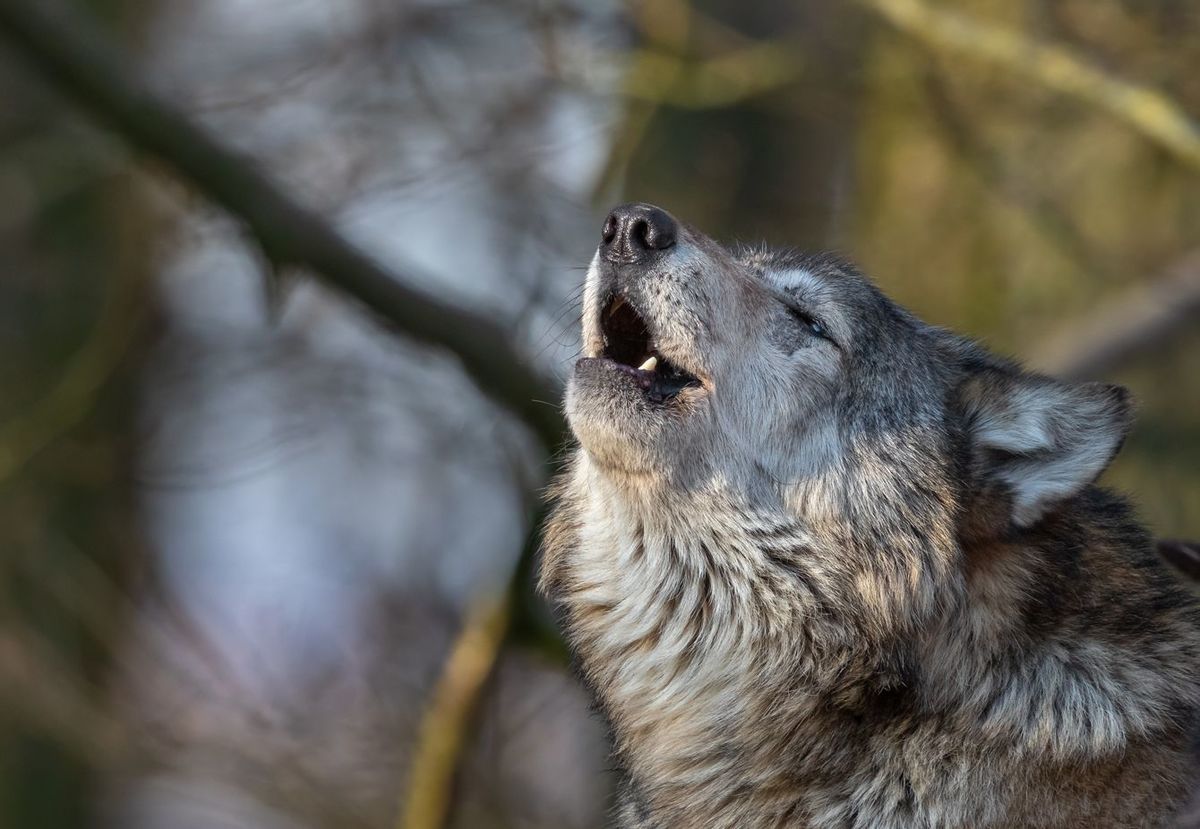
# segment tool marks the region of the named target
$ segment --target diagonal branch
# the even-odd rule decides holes
[[[453,779],[467,736],[467,728],[485,684],[493,672],[508,628],[509,605],[504,596],[483,596],[473,604],[464,620],[462,628],[451,648],[422,719],[404,800],[396,824],[396,829],[438,829],[445,825],[451,804]]]
[[[1078,379],[1101,377],[1132,358],[1150,353],[1179,334],[1194,327],[1200,316],[1200,250],[1196,250],[1175,262],[1159,279],[1135,286],[1107,301],[1078,321],[1063,323],[1057,334],[1036,351],[1031,363],[1055,375]]]
[[[189,184],[241,220],[255,236],[268,259],[276,266],[292,265],[306,268],[328,285],[353,298],[404,335],[455,354],[472,380],[491,398],[522,419],[550,451],[560,446],[566,429],[555,402],[559,397],[559,386],[532,369],[512,344],[508,332],[489,319],[454,307],[412,289],[342,237],[328,221],[295,202],[253,164],[138,82],[105,45],[53,0],[0,0],[0,36],[56,87],[118,133],[129,145],[166,163]],[[526,583],[536,543],[529,542],[506,596],[482,606],[469,618],[426,715],[402,819],[412,827],[438,826],[445,816],[447,791],[462,746],[467,720],[494,665],[500,643],[508,633],[509,613],[524,611]]]
[[[1113,115],[1167,150],[1193,169],[1200,169],[1200,128],[1177,104],[1157,90],[1115,77],[1088,63],[1062,47],[1040,43],[1010,29],[980,21],[971,16],[928,4],[925,0],[859,0],[906,34],[933,47],[990,62],[1031,79],[1051,90],[1073,96]]]
[[[522,419],[549,449],[558,446],[566,432],[555,402],[559,397],[559,385],[536,371],[512,344],[509,334],[494,320],[453,306],[411,288],[337,232],[327,220],[293,200],[250,159],[231,148],[140,83],[109,47],[89,32],[85,24],[54,0],[0,0],[0,35],[48,81],[120,135],[129,145],[162,161],[195,188],[245,223],[274,262],[305,268],[329,285],[360,302],[407,337],[453,352],[474,382],[492,399]]]

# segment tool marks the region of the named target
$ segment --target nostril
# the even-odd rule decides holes
[[[651,235],[651,229],[649,223],[644,219],[636,219],[632,225],[629,232],[629,236],[631,244],[644,249],[650,249],[654,247],[651,243],[650,239]]]
[[[611,243],[616,236],[619,224],[618,219],[615,213],[610,213],[606,220],[602,230],[602,239],[605,244]]]

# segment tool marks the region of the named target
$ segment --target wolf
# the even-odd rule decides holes
[[[610,212],[586,279],[582,354],[568,383],[564,407],[578,445],[554,485],[540,564],[539,586],[554,602],[581,675],[610,729],[620,781],[616,820],[623,829],[809,827],[813,829],[1162,827],[1170,824],[1199,775],[1194,740],[1200,708],[1200,610],[1155,552],[1154,542],[1123,499],[1094,485],[1131,428],[1131,395],[1116,385],[1064,382],[1032,372],[899,307],[850,264],[832,255],[726,248],[657,207],[630,203]]]

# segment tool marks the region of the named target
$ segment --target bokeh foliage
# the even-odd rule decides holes
[[[1200,171],[1111,114],[990,61],[930,45],[882,22],[868,3],[648,0],[610,10],[617,36],[603,38],[617,78],[615,88],[588,89],[610,103],[609,151],[586,194],[595,218],[614,200],[645,200],[661,204],[719,239],[841,250],[862,265],[889,293],[930,321],[954,328],[1038,366],[1054,334],[1115,297],[1136,298],[1174,265],[1200,249]],[[132,475],[138,455],[139,368],[153,350],[158,322],[154,282],[160,249],[174,238],[140,183],[148,170],[52,94],[6,52],[0,54],[0,541],[0,825],[35,829],[87,825],[111,759],[125,749],[112,677],[131,610],[146,593],[154,563],[144,551]],[[937,4],[1068,50],[1115,77],[1159,90],[1187,114],[1200,112],[1200,7],[1185,0],[965,0]],[[1156,534],[1200,538],[1200,329],[1100,376],[1129,385],[1142,403],[1138,426],[1105,481],[1133,495]],[[133,59],[155,38],[159,3],[148,0],[76,0]],[[588,16],[569,4],[509,1],[513,15],[534,18],[547,40]],[[559,91],[577,92],[591,54],[559,48]],[[465,1],[427,27],[468,30],[481,11]],[[526,190],[496,188],[497,212],[530,212]],[[363,773],[387,803],[401,773],[368,765]],[[521,604],[514,615],[525,640],[541,642],[536,616]],[[438,57],[432,34],[410,60]],[[582,272],[555,262],[562,279],[578,280]],[[561,662],[560,644],[542,642],[539,648]],[[459,822],[483,819],[467,808]]]

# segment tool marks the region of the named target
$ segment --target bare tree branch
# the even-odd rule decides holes
[[[1092,246],[1072,217],[1021,165],[1010,165],[1003,154],[983,139],[971,117],[955,100],[940,68],[932,65],[924,75],[926,95],[932,114],[931,121],[945,138],[947,143],[985,187],[987,195],[1012,208],[1022,215],[1030,228],[1043,237],[1084,274],[1111,276],[1111,265],[1092,250]]]
[[[917,0],[858,0],[905,33],[931,46],[991,62],[1031,79],[1049,89],[1072,96],[1110,113],[1167,150],[1193,169],[1200,169],[1200,127],[1171,100],[1155,89],[1129,82],[1104,72],[1062,47],[1039,43],[1015,31]]]
[[[1200,249],[1177,261],[1161,279],[1148,283],[1140,283],[1123,294],[1106,301],[1096,310],[1077,321],[1065,323],[1054,337],[1036,352],[1031,364],[1056,375],[1071,378],[1093,378],[1102,376],[1133,357],[1149,353],[1194,323],[1200,316]]]
[[[246,223],[273,262],[306,268],[331,286],[352,297],[407,336],[454,353],[477,385],[491,398],[521,418],[549,449],[559,445],[566,431],[557,405],[559,387],[528,364],[502,327],[490,319],[453,306],[411,288],[339,234],[327,220],[297,203],[248,158],[232,149],[140,83],[108,47],[88,30],[86,24],[52,0],[0,0],[0,35],[48,81],[118,133],[128,144],[161,160],[201,192]]]
[[[265,257],[275,266],[305,267],[331,286],[356,299],[403,334],[454,353],[477,385],[489,396],[521,418],[550,450],[556,448],[566,433],[556,402],[560,389],[526,363],[511,342],[509,333],[491,320],[448,305],[405,286],[396,277],[344,239],[326,220],[295,202],[259,170],[252,160],[236,152],[145,87],[82,24],[57,5],[0,0],[0,34],[50,82],[122,136],[131,146],[168,164],[187,182],[244,222],[262,247]],[[483,603],[470,615],[446,665],[424,720],[401,821],[405,827],[436,827],[443,822],[468,721],[506,635],[512,605],[520,613],[525,591],[516,581],[498,598]],[[526,576],[535,543],[529,542],[517,573]]]
[[[509,606],[505,596],[486,595],[475,602],[466,616],[462,628],[451,649],[422,720],[404,801],[396,825],[396,829],[441,829],[447,818],[451,801],[453,780],[466,737],[468,724],[486,682],[494,667],[508,628]]]
[[[794,39],[785,37],[777,40],[762,41],[727,54],[701,59],[689,59],[654,49],[640,49],[624,54],[601,54],[598,61],[606,64],[623,64],[627,66],[620,94],[630,100],[691,110],[717,109],[731,106],[795,82],[803,70],[802,56]],[[595,92],[609,94],[606,77],[598,84],[591,67],[586,65],[573,70],[563,70],[566,77]]]

